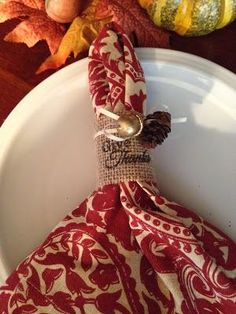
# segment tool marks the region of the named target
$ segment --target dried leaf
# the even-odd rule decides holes
[[[165,48],[169,46],[169,36],[167,32],[157,27],[151,20],[144,9],[143,10],[137,1],[129,0],[104,0],[98,4],[96,17],[100,18],[104,17],[104,12],[112,14],[112,21],[116,22],[121,25],[127,34],[135,33],[138,44],[138,46],[149,47],[160,47]]]
[[[37,74],[50,68],[57,68],[64,64],[67,58],[73,53],[73,56],[76,57],[81,53],[87,50],[92,42],[96,37],[98,33],[106,23],[110,21],[111,17],[96,18],[96,7],[100,0],[90,0],[87,7],[82,13],[80,17],[75,18],[67,32],[62,40],[57,52],[53,55],[47,58],[37,71]]]
[[[20,22],[13,31],[6,35],[4,39],[11,42],[25,43],[29,47],[34,46],[38,41],[42,40],[46,40],[51,53],[54,53],[57,49],[62,39],[65,32],[65,28],[60,24],[54,21],[48,17],[45,11],[45,0],[18,0],[14,1],[10,0],[0,0],[0,23],[4,22],[10,19],[17,18],[23,18],[23,21]]]

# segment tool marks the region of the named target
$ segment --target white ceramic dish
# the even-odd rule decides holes
[[[95,155],[93,141],[93,114],[88,92],[87,59],[75,63],[59,71],[40,84],[25,97],[13,111],[0,129],[0,275],[2,282],[19,262],[44,239],[50,230],[65,216],[68,211],[78,205],[95,188]],[[232,237],[236,238],[236,93],[236,75],[217,65],[201,58],[180,52],[158,49],[138,49],[137,51],[145,71],[148,90],[148,100],[147,113],[157,109],[170,111],[175,120],[171,135],[164,145],[157,149],[154,153],[155,168],[162,194],[191,208],[219,227]]]

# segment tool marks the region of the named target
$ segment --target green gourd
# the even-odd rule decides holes
[[[141,6],[146,9],[149,15],[155,24],[184,36],[197,36],[206,34],[223,27],[235,20],[236,16],[236,0],[138,0]]]

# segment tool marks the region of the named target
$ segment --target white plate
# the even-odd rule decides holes
[[[0,130],[0,273],[2,281],[23,257],[44,239],[50,230],[65,216],[68,211],[78,205],[95,188],[95,154],[93,140],[93,114],[88,91],[87,59],[75,63],[59,71],[40,84],[23,99],[9,116]],[[147,113],[157,109],[170,111],[175,121],[170,138],[154,152],[155,167],[162,194],[194,210],[219,227],[232,237],[236,238],[236,94],[236,75],[215,64],[198,57],[180,52],[158,49],[137,49],[138,53],[145,71],[148,90],[148,104]]]

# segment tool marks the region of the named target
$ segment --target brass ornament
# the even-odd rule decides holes
[[[121,114],[118,120],[117,121],[118,124],[117,131],[118,136],[124,139],[127,139],[138,136],[142,131],[143,127],[143,119],[140,113],[128,112],[127,113]]]

